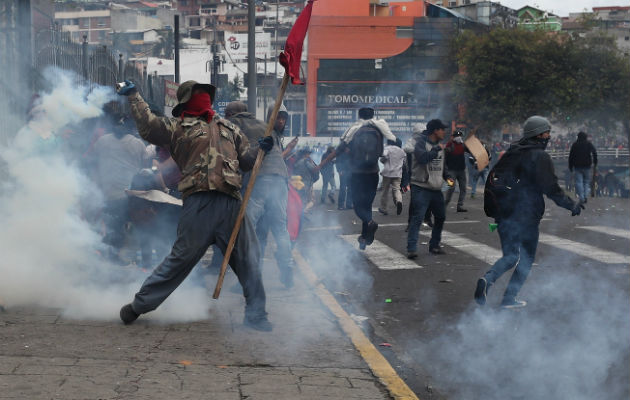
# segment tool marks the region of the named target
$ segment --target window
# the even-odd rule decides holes
[[[81,24],[80,22],[81,28],[89,28],[89,18],[81,18]]]
[[[456,7],[457,5],[457,1],[449,1],[448,3],[448,7]]]
[[[100,27],[105,27],[106,25],[106,19],[101,17],[100,16],[97,20],[97,26]]]

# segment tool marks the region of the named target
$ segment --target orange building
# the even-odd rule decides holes
[[[454,18],[427,18],[427,9],[434,6],[423,1],[391,2],[385,5],[377,4],[372,0],[317,0],[314,5],[309,31],[308,47],[307,96],[307,131],[312,135],[329,135],[338,136],[357,119],[357,108],[368,105],[374,107],[378,116],[387,120],[395,133],[410,133],[414,123],[435,117],[442,106],[443,100],[447,94],[450,77],[445,64],[448,53],[447,40],[456,22]]]

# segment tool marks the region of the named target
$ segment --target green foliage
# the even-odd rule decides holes
[[[222,89],[221,97],[225,99],[229,99],[231,101],[239,100],[241,95],[246,91],[242,86],[242,84],[239,76],[237,74],[232,81],[229,81],[226,88]]]
[[[485,131],[496,129],[506,124],[520,123],[530,116],[536,114],[547,116],[556,121],[562,121],[566,124],[612,127],[618,122],[630,121],[630,63],[618,51],[613,40],[604,36],[584,38],[575,38],[562,34],[551,34],[539,31],[496,29],[480,35],[465,31],[454,40],[453,55],[464,73],[457,76],[454,83],[456,101],[465,105],[468,122],[474,126],[481,126]]]

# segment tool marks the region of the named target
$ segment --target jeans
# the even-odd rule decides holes
[[[347,172],[339,173],[340,177],[340,185],[338,199],[338,207],[348,208],[346,209],[352,208],[352,193],[350,183],[351,174]]]
[[[351,177],[351,185],[353,197],[353,205],[355,213],[362,221],[362,237],[366,235],[368,223],[372,220],[372,204],[375,197],[379,179],[378,173],[353,173]]]
[[[278,248],[275,255],[279,269],[285,271],[292,268],[291,246],[289,235],[287,228],[287,216],[288,184],[286,178],[279,175],[262,175],[257,178],[248,204],[246,213],[255,227],[261,247],[261,255],[264,255],[266,240],[269,230],[273,235]]]
[[[170,253],[145,281],[135,297],[131,308],[138,314],[146,313],[155,309],[182,283],[205,253],[209,246],[216,243],[224,254],[241,205],[239,200],[217,191],[194,193],[184,200],[177,231],[177,238]],[[246,302],[246,315],[265,315],[265,304],[266,300],[259,267],[259,246],[251,221],[246,216],[243,220],[229,263],[241,284]]]
[[[463,207],[464,202],[466,193],[466,186],[467,182],[465,170],[452,170],[448,172],[450,172],[452,176],[456,181],[458,185],[459,189],[459,193],[457,207],[459,208]],[[445,205],[448,205],[452,197],[452,195],[455,189],[455,185],[448,187],[445,198]]]
[[[482,183],[484,186],[489,172],[489,168],[487,167],[480,171],[473,167],[470,172],[471,184],[471,195],[475,195],[476,194],[477,184],[480,178],[481,178]]]
[[[503,255],[484,276],[489,287],[506,272],[516,266],[504,295],[503,302],[509,302],[513,301],[523,285],[531,269],[535,256],[537,248],[539,233],[539,221],[531,221],[525,222],[512,219],[506,219],[498,222],[498,231]]]
[[[334,175],[326,175],[322,174],[322,178],[323,182],[321,191],[321,195],[320,199],[322,203],[325,202],[328,186],[330,186],[330,191],[332,196],[333,195],[336,188],[335,182]]]
[[[428,190],[415,185],[411,185],[411,194],[412,212],[407,241],[407,252],[416,252],[420,227],[427,211],[430,210],[434,216],[434,219],[431,238],[429,242],[429,249],[438,248],[441,241],[441,235],[445,219],[445,205],[443,196],[441,190]]]
[[[382,187],[382,193],[380,201],[380,207],[382,210],[386,210],[389,197],[391,195],[395,204],[402,201],[401,184],[401,178],[391,177],[387,177],[383,176]]]
[[[574,168],[575,173],[575,177],[576,193],[579,199],[584,202],[589,195],[590,195],[591,175],[592,172],[590,167],[586,168],[578,168]]]

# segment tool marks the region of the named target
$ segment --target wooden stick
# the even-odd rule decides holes
[[[228,263],[246,211],[247,204],[251,195],[259,169],[265,154],[263,150],[259,149],[255,163],[252,169],[249,182],[231,235],[228,243],[215,289],[213,295],[213,299],[218,299],[222,286]],[[289,80],[289,75],[285,72],[280,89],[277,96],[276,101],[265,132],[265,136],[270,136],[275,124],[277,117]]]

